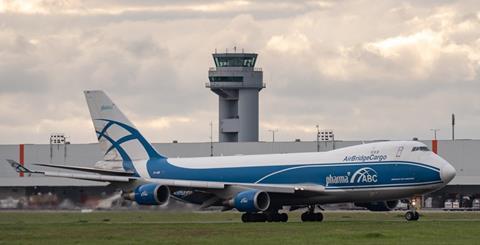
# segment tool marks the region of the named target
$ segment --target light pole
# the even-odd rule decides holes
[[[335,140],[333,132],[332,133],[331,135],[332,139],[332,147],[334,151],[336,148],[335,144]]]
[[[275,150],[275,143],[274,145],[275,141],[275,133],[278,132],[278,129],[270,129],[272,130],[267,130],[271,132],[272,132],[272,153],[276,152],[275,151],[274,148]]]
[[[320,150],[319,138],[320,136],[319,126],[317,123],[316,127],[317,131],[316,139],[317,147],[317,152],[321,151]]]
[[[273,129],[271,130],[267,130],[271,132],[272,132],[272,142],[275,143],[275,133],[278,132],[278,129]]]
[[[434,128],[429,130],[433,131],[434,135],[434,140],[437,140],[437,131],[440,131],[440,129],[438,129]]]
[[[455,139],[455,114],[452,114],[451,116],[452,132],[452,141],[456,140]]]

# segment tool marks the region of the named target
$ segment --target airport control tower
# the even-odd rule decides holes
[[[205,85],[219,96],[219,142],[249,142],[258,141],[259,127],[259,91],[266,86],[263,82],[263,73],[260,68],[255,68],[257,54],[253,53],[240,53],[217,53],[213,54],[214,61],[216,67],[209,69],[209,82]]]

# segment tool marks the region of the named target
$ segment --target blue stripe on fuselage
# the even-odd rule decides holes
[[[435,182],[441,182],[440,173],[438,168],[421,163],[402,161],[374,162],[348,163],[341,163],[305,165],[280,165],[260,166],[198,169],[186,168],[175,166],[169,163],[167,159],[148,160],[147,169],[151,178],[160,178],[203,181],[222,182],[252,183],[273,184],[293,184],[306,183],[323,185],[327,188],[349,188],[373,186],[397,185],[399,186]],[[364,172],[359,174],[359,170]]]

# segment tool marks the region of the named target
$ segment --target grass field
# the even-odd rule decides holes
[[[406,222],[401,212],[385,213],[359,212],[324,212],[325,220],[321,223],[300,223],[299,212],[290,213],[289,223],[240,223],[240,213],[233,212],[217,213],[191,213],[185,212],[177,213],[141,211],[127,212],[94,212],[90,213],[70,212],[8,212],[0,212],[0,244],[130,244],[134,243],[147,244],[248,244],[383,244],[474,244],[480,243],[480,212],[423,212],[419,222]]]

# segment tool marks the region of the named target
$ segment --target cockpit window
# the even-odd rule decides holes
[[[420,146],[418,147],[414,147],[412,148],[412,152],[417,151],[430,151],[430,149],[428,147],[424,146]]]

